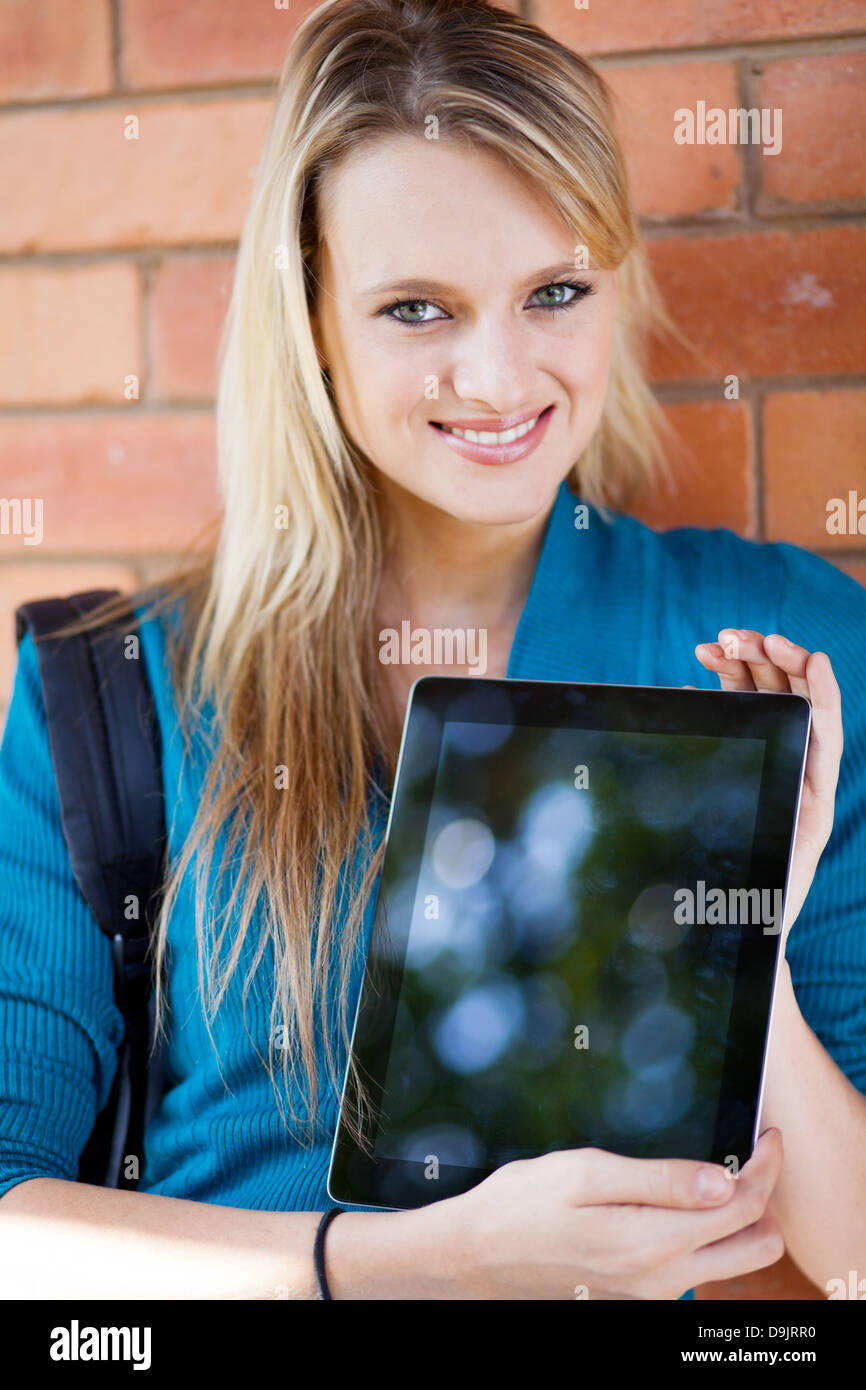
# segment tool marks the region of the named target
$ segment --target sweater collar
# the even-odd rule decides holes
[[[564,480],[555,498],[530,589],[514,637],[507,670],[508,678],[567,680],[589,682],[650,683],[649,645],[651,626],[645,607],[649,595],[645,579],[646,538],[653,534],[631,518],[616,516],[606,521],[596,509],[573,494]]]

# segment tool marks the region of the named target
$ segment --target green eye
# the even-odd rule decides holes
[[[425,301],[408,301],[396,307],[398,311],[409,311],[402,315],[406,321],[418,321],[418,318],[423,316],[426,306]]]
[[[420,300],[403,300],[386,307],[385,314],[402,323],[409,324],[416,324],[434,321],[433,318],[424,317],[425,310],[436,307],[430,301]]]
[[[565,294],[567,287],[559,284],[554,284],[544,287],[538,291],[539,297],[549,295],[552,293],[559,297],[547,303],[562,304],[565,300]]]
[[[535,294],[539,298],[552,293],[555,297],[551,300],[541,302],[538,307],[552,310],[567,309],[573,307],[577,302],[593,292],[592,286],[584,282],[553,282],[540,288]]]

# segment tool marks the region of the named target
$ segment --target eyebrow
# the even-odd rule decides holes
[[[407,278],[383,283],[371,288],[360,292],[362,296],[370,297],[388,292],[403,292],[420,295],[458,295],[462,292],[457,287],[434,281],[415,278]],[[554,278],[567,273],[576,274],[586,274],[586,271],[578,271],[572,262],[564,261],[555,265],[544,268],[527,277],[520,287],[542,286],[548,283]]]

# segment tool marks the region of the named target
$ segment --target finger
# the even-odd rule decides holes
[[[728,1176],[727,1180],[735,1193],[728,1202],[714,1208],[688,1212],[671,1210],[665,1215],[665,1228],[658,1240],[664,1259],[696,1250],[732,1235],[761,1220],[781,1170],[783,1151],[780,1131],[773,1129],[761,1136],[752,1156],[735,1178]]]
[[[665,1159],[639,1159],[588,1148],[581,1150],[567,1150],[545,1157],[545,1162],[560,1160],[565,1191],[575,1205],[631,1204],[670,1208],[700,1209],[719,1206],[732,1198],[734,1185],[724,1166],[687,1160]],[[560,1181],[558,1174],[551,1181]]]
[[[702,643],[695,648],[695,654],[704,666],[718,676],[721,688],[725,690],[754,690],[755,687],[747,664],[734,657],[727,655],[725,649],[719,643]]]
[[[710,1216],[716,1214],[711,1209],[726,1205],[740,1188],[768,1183],[771,1191],[782,1163],[782,1144],[780,1130],[771,1127],[761,1135],[752,1154],[735,1179],[724,1165],[677,1159],[638,1159],[593,1148],[554,1151],[529,1162],[544,1168],[544,1182],[561,1184],[566,1199],[579,1206],[611,1204],[693,1209]],[[715,1239],[728,1232],[721,1230],[706,1238]]]
[[[833,807],[843,746],[843,732],[841,714],[841,696],[828,655],[819,652],[809,655],[806,670],[812,714],[812,720],[805,772],[811,790],[818,799]]]
[[[784,671],[787,676],[791,692],[809,697],[808,680],[806,676],[806,665],[810,654],[805,648],[793,643],[779,634],[770,634],[764,638],[764,648],[776,665]]]
[[[757,1222],[741,1231],[697,1250],[684,1261],[682,1271],[683,1287],[694,1287],[701,1284],[732,1278],[776,1263],[785,1254],[785,1243],[778,1222],[772,1213],[766,1212]]]
[[[719,634],[719,643],[726,652],[735,640],[736,644],[735,654],[738,659],[747,664],[756,690],[778,691],[784,693],[790,693],[790,688],[788,678],[784,671],[780,670],[766,651],[763,642],[763,635],[755,631],[745,630],[723,629]]]

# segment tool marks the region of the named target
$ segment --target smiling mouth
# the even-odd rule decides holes
[[[549,406],[542,411],[510,428],[500,431],[465,429],[435,421],[430,421],[435,427],[445,433],[452,434],[470,443],[493,446],[507,445],[520,439],[534,428],[542,417],[548,414],[553,407]]]

